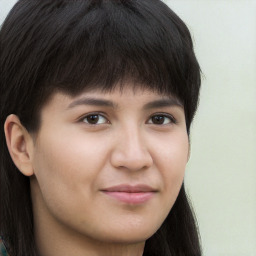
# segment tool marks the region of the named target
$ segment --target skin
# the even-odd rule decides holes
[[[30,177],[35,229],[35,236],[39,255],[48,256],[66,256],[70,255],[83,256],[108,256],[115,255],[138,256],[142,255],[145,241],[157,231],[170,211],[178,195],[183,179],[189,151],[189,146],[183,107],[176,101],[171,98],[150,91],[138,89],[134,90],[127,85],[122,92],[117,89],[110,93],[104,93],[97,91],[84,92],[74,98],[62,93],[57,92],[41,110],[41,126],[37,134],[30,134],[21,124],[17,116],[11,115],[6,119],[5,130],[8,148],[15,164],[23,174]],[[141,203],[123,202],[105,193],[104,189],[121,184],[135,185],[143,184],[151,187],[153,191],[149,199]],[[109,100],[115,106],[96,105],[87,99]],[[171,99],[172,104],[167,106],[148,106],[152,102]],[[99,115],[98,123],[92,125],[90,115]],[[163,123],[155,122],[163,119]]]

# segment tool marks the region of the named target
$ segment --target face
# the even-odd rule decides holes
[[[34,141],[33,158],[32,162],[35,176],[31,180],[32,197],[35,219],[39,219],[46,226],[75,234],[79,234],[86,238],[104,242],[133,242],[144,241],[156,232],[161,225],[171,209],[176,199],[182,184],[189,148],[183,107],[177,100],[150,91],[138,89],[135,91],[127,86],[122,92],[118,89],[110,93],[104,93],[97,91],[85,92],[74,98],[57,92],[42,110],[41,115],[42,123]]]

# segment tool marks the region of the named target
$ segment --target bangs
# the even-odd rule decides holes
[[[181,19],[161,1],[155,0],[46,0],[20,0],[9,14],[1,30],[2,41],[1,64],[2,96],[3,102],[9,98],[13,98],[13,104],[4,110],[4,116],[15,112],[27,127],[36,127],[38,116],[41,108],[55,91],[60,91],[75,96],[86,90],[93,90],[112,91],[117,85],[121,88],[126,85],[148,89],[161,94],[175,96],[184,106],[188,130],[197,107],[200,85],[200,69],[193,50],[193,46],[189,31]]]
[[[117,85],[121,87],[128,83],[156,91],[162,94],[172,94],[176,96],[183,102],[184,100],[183,89],[186,84],[191,60],[189,54],[191,50],[191,41],[185,41],[177,24],[172,23],[169,18],[164,16],[162,12],[154,10],[154,16],[152,13],[146,1],[124,1],[81,1],[69,2],[62,6],[62,11],[48,19],[49,24],[56,24],[56,27],[52,26],[52,32],[55,31],[54,40],[49,40],[48,54],[43,65],[45,69],[44,76],[44,86],[50,86],[74,96],[84,90],[100,89],[104,91],[112,91]],[[163,4],[156,2],[154,7],[161,10]],[[43,38],[53,38],[52,34],[47,31]],[[62,21],[65,17],[65,22],[60,23],[56,21]],[[160,17],[155,17],[158,12]]]

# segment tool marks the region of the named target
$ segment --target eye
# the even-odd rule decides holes
[[[164,125],[170,124],[172,123],[176,123],[176,121],[174,117],[170,115],[164,114],[159,114],[151,116],[148,122],[149,124]]]
[[[93,125],[104,124],[109,123],[109,121],[102,115],[95,113],[91,113],[93,114],[90,114],[86,116],[84,116],[81,120],[85,123]]]

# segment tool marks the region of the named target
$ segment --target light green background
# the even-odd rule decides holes
[[[204,75],[199,110],[193,126],[191,139],[192,145],[192,151],[186,174],[185,181],[198,218],[201,233],[204,255],[209,256],[256,256],[256,250],[256,1],[216,0],[201,1],[197,0],[172,0],[167,2],[173,9],[188,25],[193,35],[197,55]]]
[[[199,224],[204,254],[206,256],[256,256],[256,0],[166,0],[165,2],[185,21],[192,33],[195,45],[195,49],[203,74],[200,106],[192,128],[191,141],[191,155],[185,179],[186,186],[195,210]],[[12,0],[0,0],[0,24],[16,0]]]

